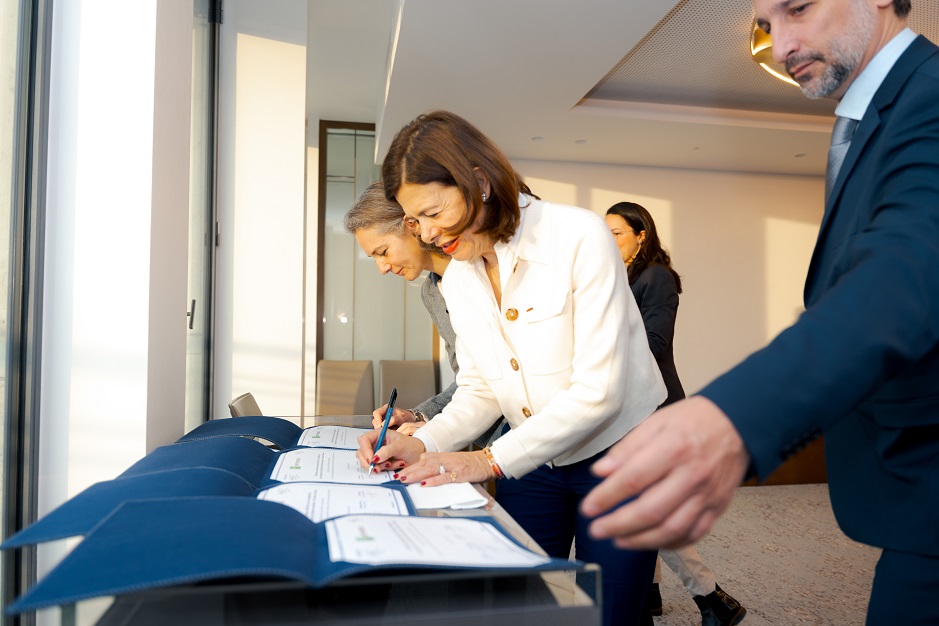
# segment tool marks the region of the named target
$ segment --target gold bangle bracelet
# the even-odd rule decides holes
[[[483,451],[489,464],[493,470],[497,478],[504,478],[504,474],[494,457],[488,445],[483,450]]]

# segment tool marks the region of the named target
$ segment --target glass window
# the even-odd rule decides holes
[[[8,377],[7,373],[8,351],[8,305],[11,280],[10,253],[10,237],[12,220],[16,213],[15,200],[17,196],[18,164],[19,145],[17,120],[19,112],[18,106],[20,49],[20,20],[22,4],[21,0],[0,0],[0,426],[0,469],[7,461],[5,436],[7,419]],[[0,473],[0,519],[5,519],[6,515],[4,508],[6,493],[3,473]],[[0,569],[0,588],[4,588],[3,573]]]
[[[17,94],[18,33],[20,4],[19,0],[0,0],[0,382],[0,423],[6,425],[7,347],[7,321],[10,278],[10,228],[15,187],[17,142],[16,138]],[[0,429],[0,468],[4,460],[5,443],[3,439],[6,428]],[[2,517],[4,498],[0,497],[0,517]],[[0,496],[4,486],[0,481]]]

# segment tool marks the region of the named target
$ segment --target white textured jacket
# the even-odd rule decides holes
[[[666,397],[666,390],[649,346],[641,315],[629,288],[620,254],[603,219],[588,210],[521,197],[521,224],[510,242],[496,244],[502,291],[501,308],[497,305],[481,259],[470,262],[452,261],[440,286],[457,336],[456,347],[460,370],[456,378],[458,389],[445,409],[415,434],[430,451],[451,451],[463,448],[503,414],[513,428],[492,445],[493,454],[507,476],[519,478],[546,463],[565,465],[585,460],[611,446],[653,412]]]

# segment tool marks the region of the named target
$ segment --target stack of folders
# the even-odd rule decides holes
[[[112,596],[145,589],[235,577],[295,579],[313,587],[325,586],[336,579],[373,570],[406,568],[515,570],[522,571],[568,569],[581,565],[542,556],[523,547],[490,517],[418,517],[418,509],[477,508],[488,501],[468,483],[429,488],[397,483],[390,472],[367,473],[355,459],[356,439],[366,430],[335,426],[320,426],[302,430],[291,422],[271,417],[246,417],[208,421],[171,445],[158,448],[112,480],[93,485],[0,545],[7,550],[62,538],[84,536],[78,546],[32,588],[6,609],[11,614],[103,596]],[[256,440],[271,441],[273,448]]]

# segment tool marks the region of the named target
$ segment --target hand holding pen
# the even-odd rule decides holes
[[[397,396],[396,388],[393,388],[390,396],[380,434],[374,448],[376,452],[381,448],[384,442],[391,419]],[[372,472],[375,466],[374,461],[369,464],[368,473]]]

